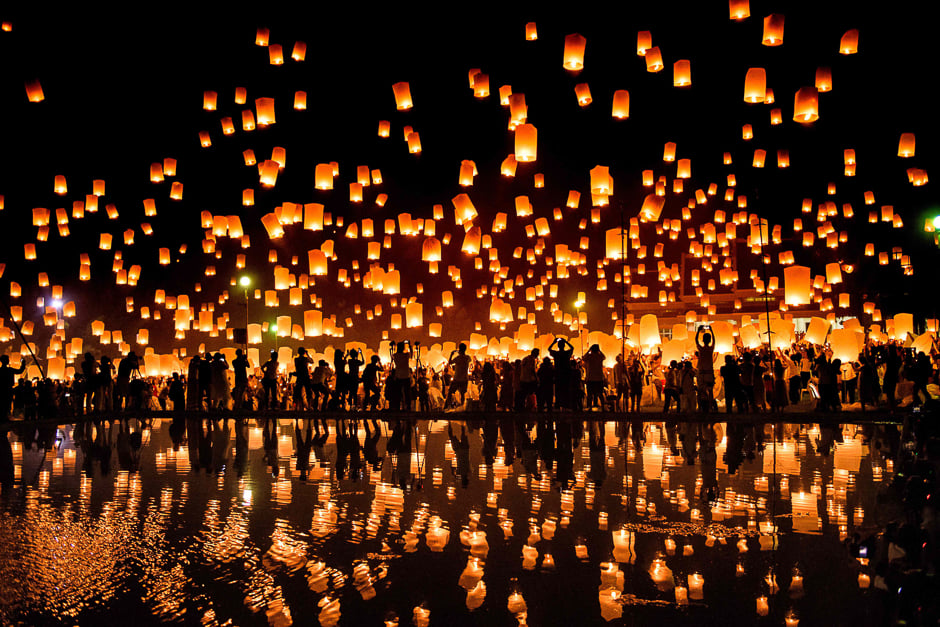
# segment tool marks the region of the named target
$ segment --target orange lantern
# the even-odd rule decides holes
[[[679,60],[674,63],[674,86],[679,87],[687,87],[691,85],[691,75],[690,60]]]
[[[407,110],[413,108],[413,103],[410,90],[410,86],[408,82],[399,82],[392,85],[397,110]]]
[[[522,162],[530,162],[536,160],[537,150],[537,130],[535,126],[531,124],[520,124],[515,131],[515,161]]]
[[[802,123],[810,123],[815,122],[818,118],[818,90],[814,87],[803,87],[796,92],[794,103],[794,121]]]
[[[899,143],[898,156],[904,158],[913,157],[915,154],[915,133],[902,133]]]
[[[844,34],[841,39],[839,53],[845,55],[853,54],[857,53],[858,45],[859,33],[857,29],[851,29]]]
[[[784,21],[784,14],[771,14],[764,18],[763,27],[763,33],[762,44],[768,46],[777,46],[782,45],[783,41]]]
[[[36,79],[26,81],[25,86],[29,103],[30,102],[40,102],[44,100],[44,94],[39,80]]]
[[[613,96],[612,117],[619,119],[625,119],[629,117],[630,96],[628,90],[616,90]]]
[[[765,101],[766,87],[766,70],[763,68],[749,68],[746,74],[744,94],[744,101],[750,103],[761,103]]]
[[[749,0],[729,0],[729,9],[730,19],[735,20],[742,20],[750,17]]]
[[[827,67],[820,67],[816,69],[815,82],[815,86],[818,92],[827,92],[832,90],[832,81],[831,68]]]
[[[565,39],[563,66],[566,70],[577,72],[583,69],[586,43],[586,39],[578,33],[567,35]]]

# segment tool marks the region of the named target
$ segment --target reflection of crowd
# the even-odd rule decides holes
[[[695,337],[696,354],[666,362],[661,351],[641,352],[631,349],[614,357],[612,367],[597,343],[577,358],[573,344],[556,337],[543,356],[537,348],[521,359],[479,359],[462,344],[446,360],[433,366],[422,361],[420,344],[395,343],[385,364],[375,353],[367,359],[360,350],[334,350],[328,359],[315,359],[301,346],[290,364],[283,364],[275,351],[256,369],[239,349],[230,365],[222,353],[195,355],[189,361],[185,374],[175,373],[168,377],[143,377],[133,350],[115,366],[106,355],[98,361],[88,352],[72,381],[21,378],[12,388],[14,376],[23,370],[0,364],[1,404],[17,418],[56,417],[127,410],[344,411],[407,411],[434,412],[461,409],[516,412],[579,411],[636,412],[640,411],[685,412],[778,412],[797,405],[828,412],[848,407],[896,409],[900,405],[919,406],[938,398],[938,354],[935,342],[929,356],[893,341],[884,344],[868,343],[855,360],[841,362],[827,347],[802,342],[785,347],[749,349],[739,345],[719,360],[710,329],[701,327]]]

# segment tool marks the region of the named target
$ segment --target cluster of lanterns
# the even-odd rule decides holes
[[[748,197],[738,191],[733,154],[724,152],[725,186],[695,179],[688,146],[666,141],[660,164],[638,172],[619,171],[617,163],[597,165],[584,174],[584,188],[562,190],[535,168],[555,157],[539,150],[539,131],[531,121],[525,96],[506,84],[498,87],[498,105],[506,109],[513,150],[495,172],[480,171],[471,159],[455,164],[461,193],[433,207],[429,217],[387,209],[380,167],[320,162],[310,174],[310,198],[271,206],[271,194],[288,165],[286,147],[274,146],[268,159],[251,148],[241,153],[246,168],[257,171],[257,179],[241,192],[243,210],[222,215],[201,211],[206,284],[214,285],[216,276],[229,276],[233,288],[253,244],[302,241],[307,255],[270,252],[268,276],[252,268],[258,288],[244,292],[257,306],[247,325],[248,344],[257,349],[275,325],[279,337],[301,341],[326,335],[338,342],[355,325],[379,326],[384,340],[403,328],[431,337],[466,337],[467,329],[450,326],[445,311],[451,307],[483,312],[474,323],[473,350],[483,356],[516,357],[560,334],[578,333],[615,355],[622,340],[647,350],[664,343],[656,315],[625,315],[619,295],[672,310],[679,306],[678,286],[688,280],[698,301],[686,304],[685,323],[732,321],[718,345],[727,346],[735,335],[753,344],[804,308],[825,316],[830,328],[836,317],[859,313],[845,280],[865,259],[846,259],[855,211],[849,197],[838,208],[835,183],[829,183],[826,200],[806,198],[791,228],[748,211]],[[138,313],[143,323],[138,329],[116,329],[122,354],[132,347],[124,337],[146,346],[153,322],[171,319],[177,342],[199,333],[222,343],[233,340],[242,299],[226,288],[195,304],[203,283],[171,299],[127,298],[127,314]],[[246,87],[234,90],[234,110],[216,90],[205,90],[201,107],[222,132],[200,131],[200,146],[224,151],[227,137],[285,123],[285,107],[306,111],[307,91],[292,90],[290,102],[264,93],[250,101]],[[562,68],[575,77],[574,90],[580,107],[612,102],[610,124],[629,124],[631,95],[626,88],[599,95],[583,79],[588,39],[573,32],[564,38]],[[33,208],[37,239],[23,244],[27,267],[40,266],[53,215],[61,237],[69,235],[69,222],[97,213],[106,183],[98,180],[67,209]],[[394,110],[378,124],[378,141],[388,141],[400,127],[404,158],[419,158],[423,145],[410,81],[393,83]],[[126,265],[119,242],[134,248],[136,229],[99,232],[98,249],[111,252],[113,281],[120,286],[135,286],[143,264]],[[819,120],[819,100],[834,88],[832,66],[818,67],[814,82],[795,91],[792,120],[808,125]],[[744,114],[749,117],[757,104],[769,106],[771,125],[784,123],[772,89],[773,71],[751,66],[744,75]],[[510,179],[531,175],[533,193],[514,197],[511,207],[494,207],[491,199],[473,201],[475,179]],[[43,306],[43,324],[54,328],[48,356],[73,361],[61,317],[76,314],[72,304],[68,314]],[[176,158],[150,164],[150,183],[167,189],[169,201],[183,202],[183,182],[177,179]],[[650,73],[664,69],[667,51],[653,45],[652,31],[639,31],[636,50]],[[911,257],[898,247],[882,252],[867,242],[864,255],[912,274]],[[900,214],[887,204],[876,210],[873,191],[859,200],[872,209],[869,221],[890,229],[904,226]],[[759,321],[740,314],[742,289],[769,300],[774,313]],[[785,16],[774,13],[763,18],[763,46],[783,46]],[[800,247],[788,243],[795,239],[808,249],[825,242],[823,268],[796,265]],[[479,67],[468,72],[473,98],[491,100],[491,76]],[[272,42],[268,29],[258,29],[254,43],[267,49],[271,66],[285,63],[284,47]],[[875,335],[902,337],[900,325],[866,308]],[[673,61],[673,86],[684,89],[692,85],[691,60]],[[81,283],[104,278],[107,268],[93,268],[89,253],[82,256],[77,275]],[[188,250],[158,245],[157,265],[173,266]],[[851,29],[840,38],[837,53],[850,56],[858,51],[859,31]],[[747,0],[731,0],[728,17],[737,22],[751,17]],[[897,156],[910,159],[916,152],[913,132],[901,134]],[[371,216],[352,220],[349,208],[369,199],[377,206]],[[763,169],[774,157],[765,148],[754,148],[749,166]],[[165,211],[158,197],[142,201],[145,219]],[[844,176],[856,176],[855,149],[844,149]],[[926,184],[927,172],[914,166],[906,171],[913,186]],[[784,169],[800,156],[776,149],[776,165]],[[54,176],[53,193],[70,195],[65,175]],[[306,44],[294,42],[290,61],[305,62]],[[738,250],[750,251],[755,266],[746,277]],[[594,280],[592,298],[564,298]],[[38,80],[25,84],[30,101],[43,99]],[[688,336],[675,328],[671,339],[689,354]],[[565,206],[551,207],[544,194],[553,192],[566,198]],[[527,42],[540,42],[535,22],[523,29]],[[641,199],[622,195],[637,181],[645,188]],[[756,141],[753,123],[743,125],[744,141]],[[105,203],[108,219],[118,219],[117,205]],[[414,245],[420,249],[420,262],[405,260]],[[154,230],[144,221],[139,231],[150,237]],[[183,358],[186,350],[177,348],[169,357]],[[446,355],[446,342],[431,348]],[[844,328],[864,332],[861,322]],[[809,229],[815,206],[816,230]],[[0,338],[14,335],[3,326]],[[606,290],[618,295],[603,300]]]

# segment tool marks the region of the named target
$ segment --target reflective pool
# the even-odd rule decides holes
[[[900,435],[894,425],[751,425],[557,421],[515,423],[510,416],[485,422],[429,421],[196,420],[108,421],[55,426],[15,425],[0,440],[0,620],[5,624],[131,624],[282,625],[484,624],[690,624],[880,624],[874,569],[852,538],[871,536],[897,515],[896,506],[881,496],[893,476]]]

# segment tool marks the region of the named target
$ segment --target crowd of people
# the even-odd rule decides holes
[[[25,419],[123,411],[179,410],[290,411],[404,411],[433,412],[459,410],[534,412],[600,411],[619,412],[779,412],[796,405],[819,411],[837,411],[850,406],[862,409],[918,407],[937,398],[939,358],[936,341],[929,356],[896,343],[868,344],[855,360],[844,363],[823,346],[802,342],[785,348],[749,350],[739,347],[719,360],[709,328],[701,327],[695,337],[695,355],[666,363],[660,351],[647,354],[633,350],[615,356],[612,368],[597,343],[576,358],[574,345],[559,336],[547,348],[547,356],[537,348],[521,359],[479,359],[462,343],[437,369],[423,362],[420,343],[395,342],[386,364],[375,353],[367,360],[361,350],[334,350],[331,361],[313,358],[303,346],[297,349],[289,369],[272,350],[269,359],[255,369],[240,348],[230,364],[222,353],[193,355],[184,372],[165,377],[146,376],[140,369],[141,359],[132,351],[115,366],[110,359],[86,353],[75,376],[69,381],[15,379],[24,369],[10,367],[8,356],[0,356],[0,401],[4,419],[12,416]]]

